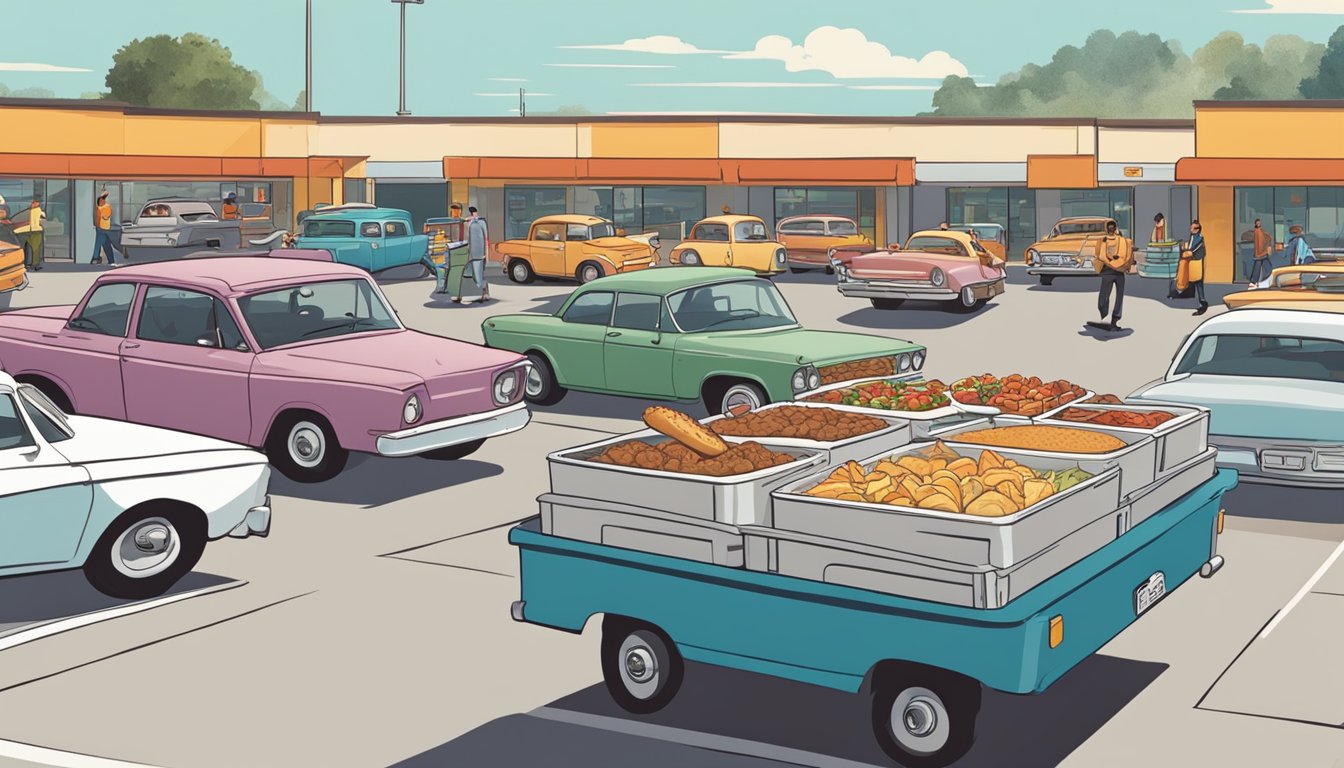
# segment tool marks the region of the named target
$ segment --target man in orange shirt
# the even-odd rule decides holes
[[[1269,259],[1273,249],[1273,238],[1262,227],[1261,220],[1257,218],[1254,222],[1252,233],[1253,255],[1253,263],[1248,279],[1250,288],[1255,289],[1260,282],[1269,276],[1272,270]]]
[[[229,192],[225,197],[222,204],[221,220],[236,220],[241,219],[240,209],[237,203],[237,196],[235,192]]]
[[[1105,236],[1095,242],[1094,267],[1101,279],[1098,298],[1099,322],[1087,322],[1089,326],[1111,331],[1122,331],[1118,323],[1122,314],[1126,276],[1134,263],[1132,244],[1129,239],[1119,234],[1115,222],[1107,221]],[[1114,308],[1110,308],[1110,298],[1113,288],[1116,294]],[[1110,324],[1104,323],[1109,310],[1111,315]]]
[[[115,254],[112,243],[111,229],[113,210],[111,205],[107,203],[108,193],[105,189],[99,195],[94,209],[95,241],[94,251],[91,263],[103,263],[102,254],[106,254],[106,262],[110,265],[115,263]]]

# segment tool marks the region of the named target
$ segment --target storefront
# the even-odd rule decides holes
[[[539,186],[505,185],[503,195],[505,214],[505,236],[509,238],[526,237],[531,222],[541,217],[566,213],[588,214],[608,219],[631,234],[656,231],[663,240],[679,241],[694,223],[707,215],[705,185],[625,186]]]
[[[849,218],[857,222],[861,232],[876,243],[877,235],[877,188],[815,187],[775,187],[774,192],[774,215],[776,221],[785,217],[800,215],[831,215]]]

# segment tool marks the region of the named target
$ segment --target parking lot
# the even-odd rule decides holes
[[[505,538],[510,524],[536,514],[536,497],[547,490],[547,453],[634,429],[647,402],[573,393],[556,407],[534,409],[532,424],[455,463],[354,455],[345,474],[318,486],[273,479],[274,526],[268,539],[214,542],[191,575],[166,596],[139,605],[101,598],[74,572],[0,580],[0,765],[107,765],[87,756],[176,768],[255,766],[654,766],[889,765],[871,737],[867,701],[858,696],[701,665],[689,665],[680,697],[657,715],[640,718],[618,709],[601,686],[595,627],[576,637],[511,621],[508,606],[518,597],[517,555]],[[1244,485],[1227,497],[1228,524],[1219,546],[1228,563],[1212,580],[1194,579],[1040,697],[987,694],[976,744],[962,764],[1042,766],[1344,766],[1344,663],[1334,648],[1344,613],[1344,494]],[[888,312],[840,296],[821,272],[776,279],[802,325],[888,335],[928,345],[927,374],[946,379],[986,372],[1069,379],[1099,392],[1127,393],[1163,373],[1182,338],[1199,324],[1191,302],[1167,302],[1165,283],[1131,278],[1123,333],[1099,336],[1082,325],[1096,317],[1094,283],[1087,279],[1041,287],[1014,266],[1008,292],[970,317],[919,305]],[[407,326],[477,342],[480,322],[494,313],[553,311],[573,287],[558,283],[511,285],[495,274],[490,305],[456,305],[432,294],[429,280],[388,283],[383,289]],[[11,299],[14,307],[75,302],[96,274],[91,268],[54,265]]]

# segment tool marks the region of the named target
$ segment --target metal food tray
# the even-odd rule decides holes
[[[958,415],[963,412],[955,401],[948,405],[924,411],[909,411],[893,409],[872,408],[843,404],[837,404],[811,400],[797,399],[795,404],[813,404],[831,407],[839,407],[861,413],[878,416],[892,416],[913,421],[928,421]],[[834,390],[853,388],[863,384],[882,381],[902,381],[916,378],[918,374],[859,379],[827,385],[799,394],[797,398],[811,398]]]
[[[549,535],[730,567],[742,567],[744,563],[743,536],[737,527],[641,507],[597,501],[554,494],[544,494],[538,498],[541,531]]]
[[[668,472],[600,463],[587,460],[613,445],[633,440],[659,444],[670,439],[652,430],[644,430],[549,454],[548,459],[552,493],[624,504],[734,525],[770,523],[770,492],[794,479],[816,471],[825,460],[823,453],[811,450],[781,447],[774,450],[796,457],[796,461],[746,474],[722,477]],[[769,441],[756,441],[770,448]]]
[[[1033,557],[1073,533],[1113,515],[1120,506],[1120,469],[1097,462],[1090,468],[1078,456],[993,449],[999,454],[1039,471],[1060,470],[1081,466],[1095,476],[1010,516],[984,517],[907,507],[806,496],[805,491],[824,481],[830,472],[819,473],[786,485],[772,494],[775,528],[920,555],[954,564],[1008,568]],[[925,450],[931,443],[913,443],[893,453],[875,456],[862,463],[866,470],[880,460]],[[962,456],[979,460],[983,446],[952,447]],[[1112,526],[1108,540],[1114,540],[1118,530]]]
[[[966,565],[798,532],[752,527],[744,527],[745,565],[749,569],[971,608],[998,609],[1115,540],[1125,529],[1126,510],[1122,508],[1095,519],[1034,555],[1007,568],[996,568],[986,565]]]
[[[1153,485],[1133,497],[1130,501],[1130,510],[1126,530],[1131,529],[1145,521],[1213,477],[1217,471],[1216,463],[1218,452],[1216,447],[1208,447],[1203,452],[1174,467]]]
[[[1197,406],[1153,403],[1146,401],[1141,405],[1114,405],[1081,403],[1077,405],[1066,405],[1037,417],[1035,422],[1066,426],[1088,426],[1088,422],[1074,422],[1056,418],[1064,410],[1069,407],[1100,411],[1129,411],[1143,413],[1158,411],[1172,413],[1176,417],[1151,430],[1128,427],[1109,427],[1095,424],[1097,428],[1152,436],[1156,442],[1156,474],[1160,477],[1200,455],[1208,448],[1208,438],[1210,415],[1209,409]]]
[[[759,408],[752,412],[766,411],[786,406],[833,410],[870,416],[880,419],[887,424],[886,428],[840,440],[828,442],[792,437],[775,436],[747,437],[723,435],[723,439],[730,442],[756,441],[768,446],[811,450],[825,455],[827,466],[837,466],[852,460],[858,461],[885,450],[894,450],[911,442],[912,437],[911,422],[899,416],[880,413],[873,410],[849,406],[807,402],[779,402]],[[703,420],[704,425],[711,428],[713,423],[734,417],[722,415]]]

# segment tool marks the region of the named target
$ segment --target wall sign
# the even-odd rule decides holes
[[[1143,168],[1140,166],[1127,166],[1123,168],[1123,173],[1125,177],[1143,177]]]

